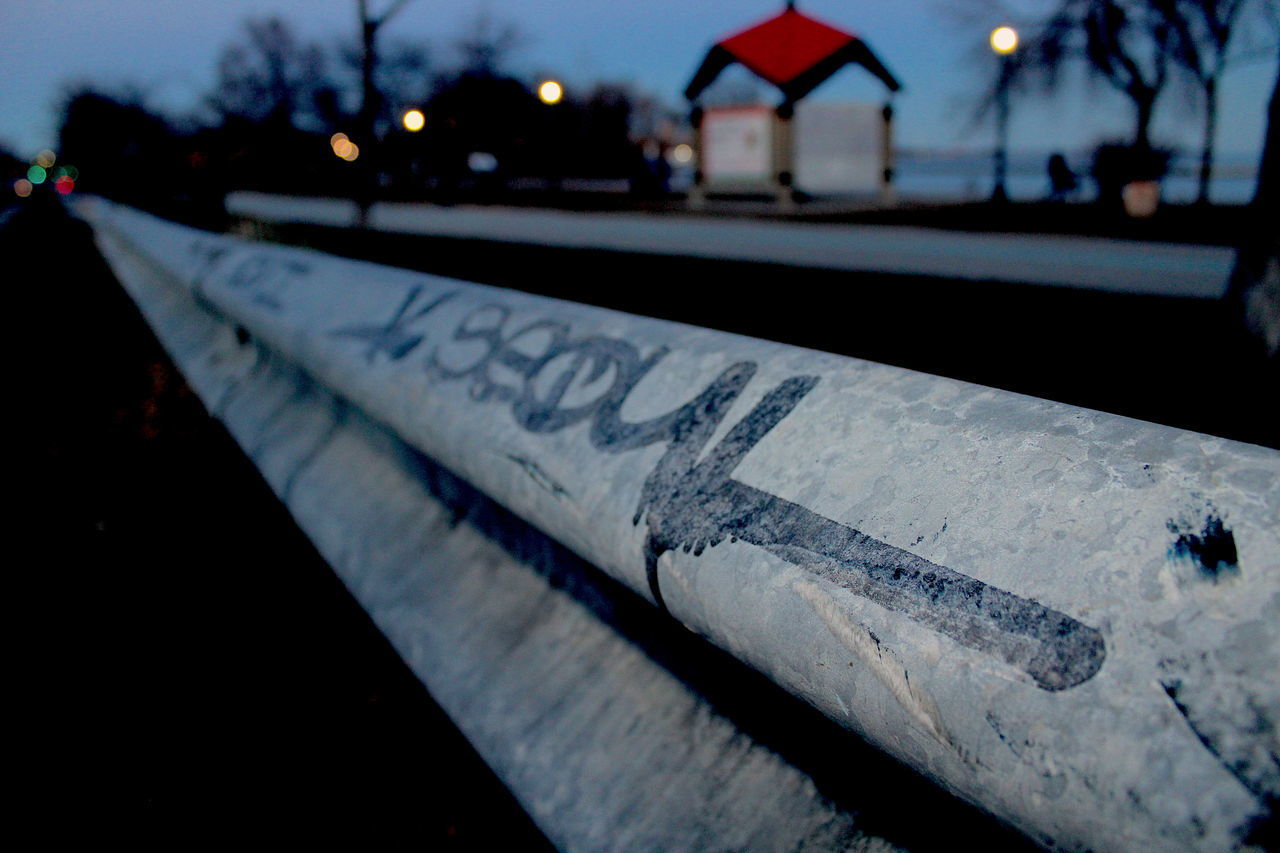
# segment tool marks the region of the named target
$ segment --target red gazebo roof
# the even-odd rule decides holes
[[[849,62],[861,64],[878,77],[893,92],[900,88],[898,81],[859,38],[800,12],[789,5],[783,12],[723,39],[711,48],[686,90],[686,98],[693,101],[730,64],[736,61],[781,90],[788,101],[797,101]]]

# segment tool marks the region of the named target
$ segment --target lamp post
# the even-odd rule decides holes
[[[562,181],[566,171],[566,157],[563,132],[568,115],[561,105],[565,97],[565,88],[559,81],[552,78],[545,78],[537,85],[536,92],[539,101],[547,107],[542,110],[538,120],[540,142],[537,149],[547,191],[558,195],[562,189]]]
[[[401,117],[401,122],[404,129],[410,132],[419,132],[425,127],[426,119],[424,113],[420,110],[416,108],[412,108],[405,111]]]
[[[1018,34],[1011,26],[1000,26],[993,30],[990,36],[990,45],[1001,61],[996,90],[997,141],[994,156],[994,185],[991,200],[997,203],[1003,203],[1008,201],[1006,186],[1008,121],[1009,115],[1009,91],[1013,73],[1013,56],[1018,44]]]
[[[562,100],[564,92],[563,87],[558,81],[548,79],[541,83],[538,89],[538,97],[544,104],[551,105],[557,104]]]

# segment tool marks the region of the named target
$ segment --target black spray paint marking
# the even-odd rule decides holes
[[[276,259],[258,255],[247,258],[230,271],[224,283],[229,287],[250,292],[253,301],[275,311],[282,309],[282,299],[293,280],[306,275],[311,271],[308,265],[289,259]]]
[[[704,456],[704,446],[757,371],[754,361],[731,364],[692,400],[662,416],[641,422],[624,422],[619,413],[632,391],[668,352],[662,347],[644,357],[631,342],[600,336],[572,337],[567,323],[541,319],[510,330],[511,308],[493,303],[470,311],[456,326],[449,340],[432,351],[425,365],[428,373],[444,381],[467,381],[472,399],[508,404],[519,427],[534,433],[550,433],[588,421],[590,442],[599,451],[616,454],[663,442],[667,448],[645,481],[633,523],[645,522],[648,530],[644,551],[649,588],[656,603],[665,608],[657,575],[661,554],[679,549],[698,555],[727,539],[744,541],[945,635],[964,646],[991,655],[1026,672],[1040,688],[1052,691],[1073,687],[1096,675],[1106,656],[1101,632],[1061,613],[926,560],[730,477],[737,465],[818,383],[818,376],[793,376],[774,387]],[[411,314],[410,310],[422,290],[415,288],[387,326],[339,329],[334,334],[395,343],[375,350],[401,360],[423,342],[423,335],[409,335],[407,318],[421,318],[452,293]],[[367,336],[374,327],[383,337]]]
[[[1182,678],[1167,676],[1160,680],[1160,685],[1192,732],[1202,745],[1241,785],[1262,802],[1280,798],[1280,756],[1266,748],[1265,737],[1242,737],[1242,733],[1263,733],[1275,729],[1262,707],[1248,701],[1239,707],[1225,706],[1217,696],[1201,697],[1200,703],[1193,703],[1185,694],[1189,692]],[[1161,661],[1161,669],[1167,671],[1178,669],[1175,662]]]
[[[572,495],[533,460],[511,454],[503,454],[505,458],[520,467],[529,477],[536,484],[557,498],[572,498]]]
[[[1167,528],[1176,538],[1167,551],[1170,559],[1188,561],[1197,569],[1199,576],[1214,583],[1239,575],[1238,555],[1234,537],[1214,508],[1206,503],[1204,509],[1194,514],[1196,519],[1169,519],[1166,523]]]
[[[275,312],[281,310],[285,294],[294,282],[310,274],[311,265],[292,258],[282,258],[266,254],[250,254],[222,275],[219,282],[230,289],[247,292],[253,302]],[[230,253],[229,247],[198,238],[188,248],[188,252],[197,259],[193,285],[198,296],[206,285],[206,281]]]
[[[335,330],[329,334],[336,337],[347,337],[366,341],[370,344],[365,356],[371,365],[379,353],[384,353],[392,361],[400,361],[423,342],[423,335],[410,331],[410,326],[456,295],[456,291],[447,292],[411,314],[407,311],[422,292],[423,287],[418,285],[411,288],[408,294],[389,322],[383,325],[358,325]]]

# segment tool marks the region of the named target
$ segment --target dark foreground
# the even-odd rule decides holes
[[[51,206],[8,216],[0,227],[0,255],[7,265],[16,391],[10,398],[19,518],[17,560],[10,556],[8,609],[15,614],[22,686],[14,697],[23,722],[15,741],[22,755],[12,775],[23,794],[18,819],[53,844],[75,838],[127,841],[133,849],[186,849],[210,841],[347,841],[360,849],[549,850],[547,842],[404,665],[297,528],[226,432],[204,412],[93,248],[88,229]]]

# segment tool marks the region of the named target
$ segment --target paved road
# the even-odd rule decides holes
[[[628,213],[586,213],[512,208],[385,203],[375,206],[370,219],[374,228],[394,232],[502,241],[569,248],[607,250],[787,264],[807,268],[920,275],[1082,288],[1128,293],[1215,299],[1223,296],[1235,253],[1227,248],[1076,237],[965,233],[903,226],[810,224]],[[355,209],[350,201],[277,197],[238,192],[227,199],[229,212],[270,221],[344,225],[354,223]]]

